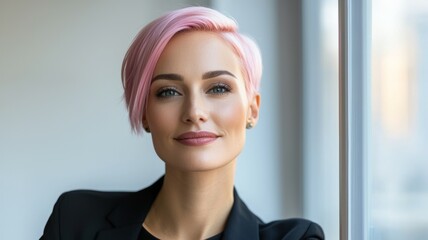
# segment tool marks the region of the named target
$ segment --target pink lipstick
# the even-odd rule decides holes
[[[216,140],[219,136],[213,133],[205,131],[200,131],[196,132],[187,132],[182,134],[175,138],[177,141],[185,145],[192,146],[199,146],[207,144],[212,142]]]

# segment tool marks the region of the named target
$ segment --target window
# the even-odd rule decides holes
[[[303,1],[303,34],[304,126],[305,216],[322,224],[328,239],[376,240],[425,239],[428,233],[428,106],[428,20],[428,2],[424,0],[363,0],[359,1],[341,0],[329,0],[311,1]],[[338,208],[339,202],[335,200],[340,187],[341,191],[340,214]],[[338,35],[342,41],[339,50]],[[336,89],[341,89],[339,96]]]
[[[428,233],[428,173],[428,168],[427,131],[428,109],[425,105],[428,98],[427,71],[425,67],[428,57],[428,17],[428,4],[421,0],[403,0],[391,1],[379,0],[347,1],[340,1],[339,11],[340,17],[340,74],[341,150],[341,238],[346,239],[424,239]]]
[[[372,0],[372,35],[371,62],[372,68],[371,79],[367,79],[371,89],[371,100],[366,107],[370,109],[369,124],[365,130],[369,133],[368,139],[369,143],[367,164],[368,170],[368,182],[366,191],[368,199],[367,207],[369,234],[369,239],[386,239],[390,240],[407,239],[425,239],[428,235],[428,105],[428,2],[424,0],[397,0],[393,1],[381,0]]]

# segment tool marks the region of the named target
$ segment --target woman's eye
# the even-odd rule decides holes
[[[167,88],[159,90],[156,94],[157,97],[162,98],[166,98],[175,96],[179,96],[181,95],[176,89],[172,88]]]
[[[223,94],[227,93],[231,91],[231,89],[228,85],[224,84],[218,84],[216,85],[209,90],[208,93],[217,94]]]

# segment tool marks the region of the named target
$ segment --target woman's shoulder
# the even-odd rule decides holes
[[[105,218],[112,208],[132,193],[133,192],[111,192],[88,190],[75,190],[62,193],[56,202],[46,225],[41,239],[61,239],[61,236],[67,236],[71,239],[77,234],[84,234],[84,236],[92,239],[98,230],[104,228],[109,227],[110,223]]]
[[[262,223],[259,225],[260,239],[281,239],[285,240],[298,239],[309,239],[313,240],[324,239],[324,234],[322,228],[316,223],[305,219],[299,218],[293,218],[287,219],[274,221],[267,223]]]
[[[93,190],[72,190],[61,194],[56,203],[61,210],[64,211],[70,210],[71,211],[78,209],[81,211],[88,210],[100,209],[105,208],[109,209],[110,208],[128,196],[134,192],[131,192],[99,191]]]
[[[78,190],[74,190],[65,192],[61,194],[58,200],[59,201],[67,203],[72,203],[76,204],[83,203],[90,204],[90,203],[111,202],[115,202],[134,193],[130,191],[129,192],[125,191],[105,191],[91,190],[82,189]]]

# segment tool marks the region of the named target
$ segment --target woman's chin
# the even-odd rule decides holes
[[[224,158],[213,158],[213,156],[208,157],[190,158],[174,158],[173,162],[168,161],[164,161],[168,170],[177,170],[187,172],[204,172],[218,170],[225,168],[233,162],[235,161],[234,159],[227,161],[224,160]]]

